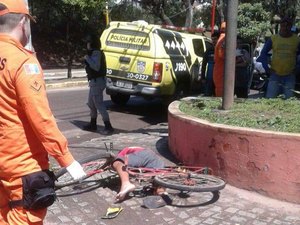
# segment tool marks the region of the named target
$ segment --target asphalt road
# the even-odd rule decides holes
[[[49,104],[57,121],[59,127],[63,133],[68,139],[70,144],[78,143],[92,139],[101,136],[99,132],[89,132],[82,130],[82,127],[88,123],[90,119],[89,114],[89,109],[86,104],[88,95],[88,87],[83,87],[52,89],[48,91]],[[109,97],[105,93],[104,98],[108,110],[112,124],[115,129],[116,133],[123,132],[127,132],[136,130],[167,121],[167,108],[161,104],[161,102],[157,100],[151,101],[147,101],[140,97],[132,97],[126,106],[119,107],[111,102]],[[103,129],[103,124],[100,115],[98,118],[98,130]]]

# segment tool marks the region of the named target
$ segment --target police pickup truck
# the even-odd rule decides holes
[[[199,72],[201,68],[202,58],[205,51],[211,44],[211,40],[204,36],[179,31],[158,25],[149,24],[145,21],[119,22],[113,21],[103,32],[100,39],[102,44],[102,48],[105,54],[107,63],[107,84],[106,91],[113,103],[122,105],[127,103],[131,95],[142,96],[148,99],[159,97],[168,102],[178,98],[184,94],[188,94],[194,91],[199,91],[200,86],[199,77]]]

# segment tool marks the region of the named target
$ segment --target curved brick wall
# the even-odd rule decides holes
[[[272,132],[254,129],[242,128],[210,123],[204,120],[198,119],[184,114],[178,110],[179,101],[175,101],[169,105],[168,119],[169,133],[169,147],[172,153],[180,160],[186,164],[191,165],[209,166],[213,169],[215,174],[225,179],[230,185],[241,188],[257,192],[266,196],[294,203],[300,203],[300,135],[280,132]]]

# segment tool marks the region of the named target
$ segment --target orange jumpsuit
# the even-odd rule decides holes
[[[221,33],[216,45],[215,49],[214,60],[215,64],[214,65],[213,75],[213,79],[215,87],[215,96],[218,97],[222,97],[223,95],[223,80],[224,74],[225,54],[225,33]]]
[[[66,139],[59,130],[48,103],[42,69],[36,57],[29,51],[22,47],[19,42],[4,34],[0,34],[0,225],[4,225],[11,224],[16,225],[33,224],[37,225],[41,223],[46,214],[46,209],[38,210],[26,210],[20,207],[10,209],[8,205],[8,200],[18,200],[22,199],[22,182],[21,177],[34,172],[49,168],[49,163],[48,154],[54,157],[62,167],[70,165],[74,160],[68,149]]]

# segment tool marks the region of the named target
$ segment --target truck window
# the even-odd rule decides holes
[[[202,39],[193,39],[193,45],[195,54],[200,57],[203,57],[204,53],[205,49],[204,51],[204,47]]]
[[[207,41],[205,41],[206,49],[213,49],[214,47],[212,43]]]
[[[149,37],[148,33],[133,30],[117,29],[112,29],[108,35],[106,41],[106,45],[109,46],[128,49],[139,50],[146,51],[150,50],[150,44]]]

